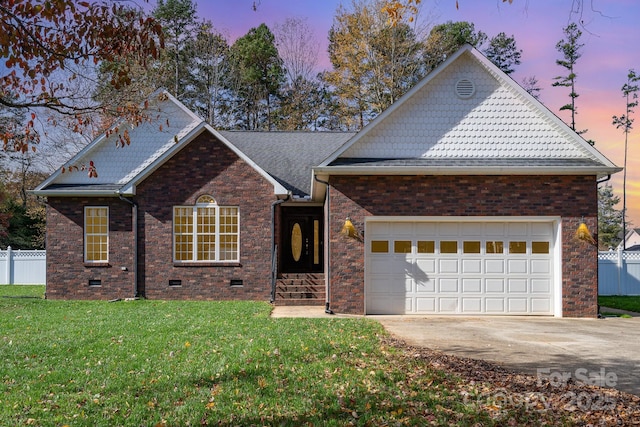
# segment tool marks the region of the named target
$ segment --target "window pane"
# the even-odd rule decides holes
[[[504,243],[501,241],[487,241],[486,244],[486,253],[489,254],[502,254],[504,251]]]
[[[417,244],[417,252],[420,253],[434,253],[435,251],[435,242],[433,241],[418,241]]]
[[[480,241],[464,241],[463,244],[463,253],[474,253],[479,254],[480,252]]]
[[[514,254],[526,254],[526,242],[518,241],[512,241],[510,242],[509,243],[509,253]]]
[[[457,241],[441,241],[440,244],[440,253],[457,253]]]
[[[377,240],[379,241],[371,241],[371,252],[374,253],[388,253],[389,251],[389,242],[385,240],[386,241],[381,241]]]
[[[192,207],[174,207],[174,260],[179,261],[206,261],[239,260],[239,211],[237,207],[218,207],[210,196],[203,196],[198,199],[199,205]],[[206,207],[201,205],[207,203]]]
[[[220,249],[220,260],[226,261],[237,260],[238,247],[237,242],[237,236],[233,235],[227,235],[221,236]]]
[[[84,228],[85,250],[85,262],[108,262],[108,207],[85,207]]]
[[[532,242],[532,253],[535,254],[548,254],[549,252],[549,246],[550,248],[549,242],[534,242],[536,241]]]
[[[394,252],[397,253],[411,253],[412,251],[412,246],[411,241],[394,241]]]

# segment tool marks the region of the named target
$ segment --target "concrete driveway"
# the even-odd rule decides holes
[[[389,332],[413,346],[421,346],[455,355],[491,361],[514,370],[546,378],[558,385],[563,384],[570,378],[597,385],[614,388],[640,396],[640,318],[571,319],[520,317],[423,317],[401,316],[368,316],[380,322]]]
[[[548,378],[553,384],[561,385],[570,378],[597,385],[614,388],[640,396],[640,318],[571,319],[543,317],[520,317],[394,316],[366,316],[379,322],[392,334],[411,345],[424,347],[450,354],[490,361],[517,371]],[[331,317],[318,307],[290,309],[286,307],[276,307],[273,317]]]

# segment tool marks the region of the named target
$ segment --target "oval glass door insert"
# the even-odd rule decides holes
[[[292,229],[291,236],[291,247],[293,259],[297,262],[299,261],[302,253],[302,232],[299,223],[295,223]]]

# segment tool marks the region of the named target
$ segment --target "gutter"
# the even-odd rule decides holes
[[[134,274],[133,284],[134,298],[139,298],[141,297],[138,284],[138,216],[138,204],[134,201],[124,197],[122,193],[118,192],[118,197],[123,201],[131,205],[132,209],[132,217],[133,239],[134,240],[133,247],[133,276]]]
[[[611,174],[608,174],[607,176],[600,179],[596,181],[597,186],[598,184],[604,183],[610,180],[611,178]],[[603,317],[600,311],[600,306],[598,303],[597,308],[597,318],[601,318]],[[624,245],[626,235],[626,231],[627,230],[623,231],[623,247]],[[597,270],[596,274],[599,275],[599,263],[597,263]],[[599,294],[599,282],[598,280],[598,296]],[[620,269],[618,269],[618,276],[620,275]],[[620,277],[618,277],[618,284],[620,283]],[[624,226],[624,221],[623,224]]]
[[[279,199],[275,201],[271,204],[271,256],[272,260],[271,279],[271,290],[270,303],[274,303],[276,295],[277,267],[277,246],[275,242],[275,207],[289,200],[291,196],[290,191],[284,199]]]
[[[600,184],[609,181],[611,178],[611,174],[608,174],[607,176],[600,179],[595,182],[598,184]]]
[[[330,239],[328,235],[330,231],[329,229],[330,219],[330,193],[329,189],[330,185],[329,182],[321,180],[314,173],[314,180],[322,184],[326,185],[327,189],[326,188],[325,200],[326,210],[327,214],[325,220],[325,251],[326,275],[325,282],[326,290],[326,294],[325,313],[330,314],[335,314],[330,308]]]

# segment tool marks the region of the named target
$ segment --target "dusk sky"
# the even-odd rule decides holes
[[[612,125],[612,115],[624,115],[626,102],[620,89],[626,81],[629,68],[640,72],[640,0],[583,0],[587,8],[579,19],[583,22],[582,55],[576,64],[577,81],[576,85],[578,114],[576,120],[576,129],[589,129],[583,136],[596,142],[596,148],[620,167],[624,165],[624,133]],[[570,121],[570,115],[557,109],[570,101],[568,88],[551,86],[554,77],[566,74],[566,70],[554,62],[561,57],[555,46],[558,41],[564,38],[563,29],[576,15],[570,15],[573,0],[516,0],[510,5],[499,0],[458,0],[459,10],[454,0],[424,0],[420,16],[424,22],[436,24],[451,21],[469,21],[491,38],[500,32],[515,36],[518,47],[523,50],[522,63],[512,76],[520,84],[524,78],[536,76],[542,89],[540,100],[554,113],[566,122]],[[253,10],[254,0],[197,0],[199,18],[211,20],[217,30],[227,35],[232,42],[263,22],[271,28],[289,17],[306,18],[319,43],[319,70],[331,68],[327,57],[328,33],[339,4],[350,5],[352,0],[256,0],[257,10]],[[630,134],[627,164],[627,219],[640,228],[640,120],[636,120],[635,127]],[[612,176],[611,182],[617,194],[622,196],[623,172]],[[632,119],[640,115],[639,107]]]

